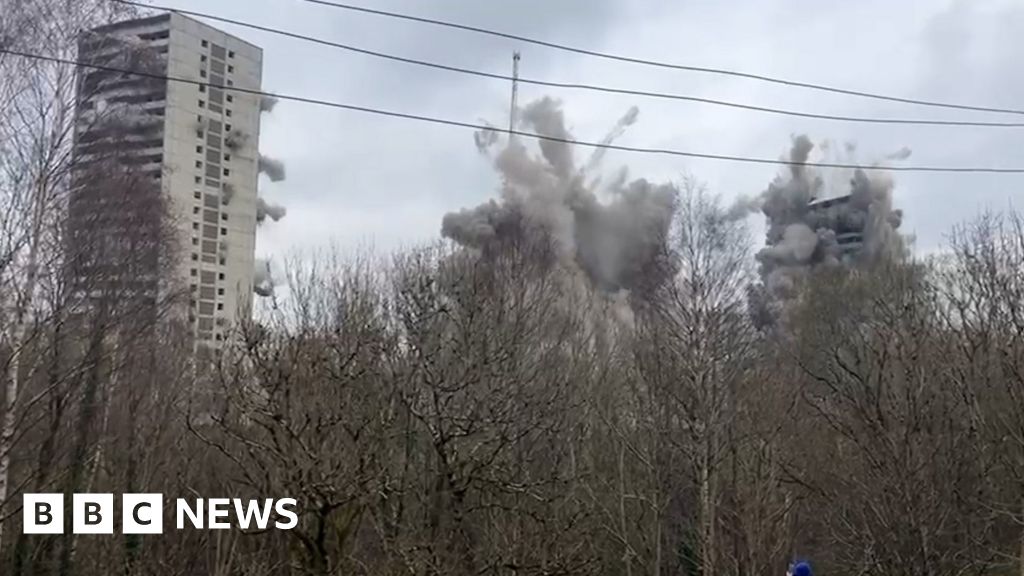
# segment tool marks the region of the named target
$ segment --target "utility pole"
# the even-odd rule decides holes
[[[512,74],[512,86],[509,125],[509,141],[511,142],[514,138],[514,134],[517,111],[518,88],[520,52],[514,50],[512,59],[513,63]]]

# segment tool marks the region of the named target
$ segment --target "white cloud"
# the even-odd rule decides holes
[[[424,4],[408,0],[373,2],[372,7],[422,14],[613,52],[689,64],[722,67],[862,90],[958,102],[1018,106],[1024,99],[1017,58],[1024,50],[1024,8],[1012,2],[952,2],[945,6],[923,0],[843,3],[797,0],[681,3],[589,1],[500,3],[452,0]],[[436,238],[442,213],[481,202],[495,193],[495,178],[476,151],[470,131],[282,102],[265,123],[260,148],[287,163],[290,178],[265,190],[272,200],[288,206],[289,217],[260,231],[260,252],[283,252],[337,240],[341,244],[371,242],[382,248]],[[613,63],[471,34],[280,0],[180,0],[175,4],[399,54],[498,72],[507,72],[512,49],[523,51],[523,76],[683,93],[764,105],[834,114],[945,118],[979,116],[769,85],[746,80]],[[856,141],[865,159],[910,146],[915,164],[1019,165],[1019,130],[863,125],[775,116],[698,104],[572,91],[553,92],[523,85],[521,102],[548,92],[562,99],[577,137],[596,141],[629,106],[640,106],[639,122],[622,138],[621,143],[727,154],[778,157],[788,148],[790,134],[805,132],[817,140]],[[484,118],[500,125],[506,121],[509,91],[507,83],[412,67],[227,27],[265,48],[265,89],[474,122]],[[952,225],[986,207],[1004,209],[1019,192],[1020,176],[897,174],[897,204],[907,212],[906,227],[917,234],[919,247],[932,249]],[[605,158],[608,166],[628,165],[633,176],[656,179],[675,178],[686,170],[726,196],[758,193],[777,171],[771,167],[612,152]]]

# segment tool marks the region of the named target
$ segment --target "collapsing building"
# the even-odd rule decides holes
[[[877,164],[850,170],[849,178],[831,186],[807,163],[814,146],[806,136],[795,137],[787,162],[787,169],[773,180],[767,189],[755,198],[741,199],[730,212],[736,218],[759,209],[765,215],[767,223],[766,246],[756,254],[760,267],[760,282],[750,288],[751,313],[760,326],[773,325],[779,320],[787,302],[797,296],[800,282],[814,268],[824,266],[852,267],[904,256],[906,251],[903,237],[898,231],[902,221],[902,212],[892,208],[893,181],[883,167]],[[904,159],[910,154],[905,150],[886,159]]]
[[[840,260],[849,263],[855,261],[862,251],[864,244],[863,229],[851,226],[849,221],[841,219],[838,215],[849,211],[852,200],[852,195],[846,195],[837,197],[813,200],[807,206],[809,216],[814,220],[820,220],[826,223],[833,223],[835,227],[831,228],[835,242],[834,246]]]
[[[579,277],[603,293],[625,295],[635,290],[659,284],[667,273],[668,266],[663,260],[662,245],[668,234],[677,191],[671,183],[655,184],[642,179],[630,180],[624,170],[615,179],[604,184],[595,174],[605,150],[599,149],[584,165],[577,162],[560,102],[546,97],[529,104],[521,110],[518,123],[547,138],[539,141],[539,155],[517,139],[511,139],[493,158],[495,168],[502,175],[501,200],[490,200],[476,207],[446,214],[442,222],[442,235],[462,246],[489,255],[533,242],[545,248],[537,253],[552,257],[563,270]],[[638,109],[632,108],[616,124],[602,142],[609,144],[637,119]],[[477,134],[476,145],[485,153],[499,141],[497,131],[487,130]]]

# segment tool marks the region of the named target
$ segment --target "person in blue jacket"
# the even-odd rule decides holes
[[[809,563],[805,561],[798,561],[792,565],[787,574],[787,576],[813,576],[813,572]]]

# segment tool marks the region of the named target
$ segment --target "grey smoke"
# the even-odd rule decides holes
[[[273,296],[275,286],[271,271],[270,261],[266,259],[256,259],[254,264],[253,287],[254,293],[262,297],[268,297]]]
[[[442,222],[442,235],[463,246],[487,253],[515,245],[521,240],[541,241],[564,267],[582,272],[595,285],[610,292],[635,288],[660,269],[662,249],[678,191],[670,184],[652,184],[641,178],[627,183],[624,175],[610,191],[610,201],[601,202],[585,178],[585,170],[576,166],[572,144],[545,140],[539,142],[540,154],[532,153],[520,139],[512,139],[495,157],[494,166],[503,178],[499,200],[491,200],[474,208],[446,214]],[[559,101],[545,97],[526,106],[519,117],[522,125],[542,135],[571,141]],[[637,118],[632,109],[610,134],[612,139]]]
[[[256,205],[256,213],[257,222],[260,223],[264,222],[268,217],[275,222],[281,220],[286,214],[286,209],[282,206],[268,203],[262,197],[258,197]]]
[[[498,140],[500,134],[497,128],[492,124],[486,121],[481,121],[488,128],[485,128],[474,132],[474,140],[478,150],[482,153],[486,153]]]
[[[726,212],[725,217],[729,220],[740,220],[745,218],[752,213],[759,212],[762,208],[764,200],[763,195],[752,196],[741,195]]]
[[[748,213],[757,205],[767,219],[766,245],[756,256],[760,266],[761,285],[752,289],[751,305],[755,318],[777,320],[787,300],[793,297],[798,284],[811,269],[820,266],[856,266],[901,257],[906,253],[904,238],[898,233],[903,213],[892,208],[893,182],[888,172],[858,169],[848,172],[845,181],[835,176],[825,178],[806,163],[815,146],[806,135],[795,137],[787,160],[792,163],[783,170],[762,194],[755,198],[741,198],[729,212],[736,217]],[[905,148],[885,159],[906,159],[910,151]],[[852,155],[855,148],[847,144],[845,153]]]
[[[271,96],[262,96],[260,100],[260,111],[268,113],[272,112],[278,103],[279,102],[278,98]]]
[[[783,265],[803,265],[811,259],[817,247],[819,240],[817,233],[804,223],[794,223],[786,226],[779,241],[762,249],[758,255],[759,260],[771,260]]]
[[[905,160],[909,158],[912,154],[912,150],[908,147],[904,147],[899,150],[890,154],[885,157],[888,160]]]
[[[623,135],[628,127],[633,125],[637,120],[639,114],[639,110],[636,106],[632,106],[623,117],[619,119],[607,135],[601,141],[602,146],[607,146]],[[587,164],[585,171],[589,173],[601,163],[608,148],[598,147],[593,153]]]
[[[258,164],[259,172],[266,174],[272,182],[279,182],[285,180],[285,166],[283,162],[261,154],[259,155]]]
[[[228,133],[225,139],[225,146],[232,151],[237,151],[244,147],[248,143],[249,135],[237,129],[234,129]]]
[[[727,210],[727,217],[733,219],[741,219],[750,214],[761,211],[768,215],[769,211],[777,214],[782,212],[799,211],[814,197],[815,190],[820,190],[824,185],[820,177],[815,176],[813,183],[805,178],[806,170],[805,164],[814,145],[807,136],[802,135],[794,138],[793,144],[788,156],[782,159],[790,163],[786,170],[791,173],[792,187],[782,192],[778,189],[782,184],[781,175],[772,183],[767,190],[754,197],[742,196]],[[782,229],[778,229],[776,235],[781,236]],[[766,206],[770,202],[772,206]]]

